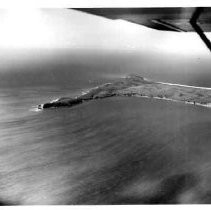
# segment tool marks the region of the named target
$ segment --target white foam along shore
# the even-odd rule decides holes
[[[155,82],[157,83],[166,85],[177,86],[191,88],[199,89],[206,90],[211,90],[211,88],[207,87],[193,86],[178,84],[174,83],[176,84],[172,83],[168,83],[160,82]]]
[[[190,88],[205,90],[211,90],[211,88],[210,87],[206,87],[196,86],[185,85],[174,83],[173,83],[157,82],[155,83],[161,84],[173,86],[185,87]],[[186,101],[184,103],[186,104],[195,105],[211,108],[211,103],[203,104],[199,103],[195,102],[197,103]],[[165,100],[175,102],[183,102],[183,101],[176,100],[163,97],[162,98],[158,97],[153,97],[153,98],[161,100]],[[143,77],[144,80],[147,81],[153,81],[153,80]],[[149,98],[151,97],[145,96],[139,96],[142,97]]]
[[[163,97],[161,98],[162,97],[157,97],[143,96],[137,96],[135,97],[147,98],[151,99],[151,98],[155,99],[168,101],[180,103],[183,103],[191,105],[203,106],[204,107],[211,108],[211,103],[206,104],[196,103],[195,104],[192,102],[184,101],[176,100],[168,98]]]
[[[211,88],[207,87],[193,86],[179,84],[173,83],[158,82],[156,83],[167,85],[175,86],[184,87],[197,89],[206,90],[211,90]],[[186,104],[189,104],[201,106],[211,108],[211,103],[204,104],[198,103],[196,102],[195,104],[192,102],[185,101]],[[176,100],[171,99],[167,99],[170,100],[177,102],[181,102]],[[166,100],[166,98],[162,98],[165,100]]]

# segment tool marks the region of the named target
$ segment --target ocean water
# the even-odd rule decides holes
[[[77,95],[90,88],[115,79],[131,71],[119,70],[115,72],[106,70],[103,66],[100,70],[99,65],[93,70],[87,71],[75,69],[77,65],[64,64],[59,73],[55,73],[58,66],[42,68],[44,64],[36,64],[31,69],[41,68],[30,75],[30,71],[26,70],[11,71],[6,73],[2,73],[0,95],[0,204],[4,205],[23,204],[132,204],[149,203],[153,204],[160,203],[211,203],[211,155],[210,151],[211,143],[211,109],[204,107],[199,107],[181,103],[143,98],[136,98],[118,97],[92,101],[70,108],[66,108],[37,111],[36,105],[60,97]],[[122,66],[121,62],[111,65],[116,69]],[[179,83],[180,81],[169,81],[169,73],[165,79],[166,81]],[[139,71],[140,75],[146,76],[143,69]],[[201,85],[201,79],[200,84],[194,82],[186,84]],[[109,64],[113,63],[108,59]]]

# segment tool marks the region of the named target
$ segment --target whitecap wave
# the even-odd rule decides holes
[[[33,107],[29,110],[33,112],[39,112],[43,110],[41,109],[40,109],[36,106],[37,107]]]

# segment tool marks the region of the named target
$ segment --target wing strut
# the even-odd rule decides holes
[[[204,8],[200,7],[196,9],[191,19],[190,20],[190,24],[191,24],[193,28],[199,36],[200,36],[202,40],[210,51],[211,51],[211,43],[210,41],[206,36],[201,28],[197,23],[197,21],[199,18],[199,17],[203,11],[203,9]]]

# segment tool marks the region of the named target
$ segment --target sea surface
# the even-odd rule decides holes
[[[53,109],[38,111],[36,105],[61,97],[70,96],[75,96],[88,89],[115,79],[131,72],[130,70],[120,69],[122,63],[118,61],[109,72],[105,67],[112,63],[109,57],[105,63],[95,65],[88,63],[91,67],[85,72],[86,65],[81,66],[66,64],[59,67],[49,63],[44,65],[34,63],[32,69],[39,69],[36,71],[28,70],[29,63],[25,69],[14,70],[1,74],[0,105],[0,204],[4,205],[35,204],[117,204],[196,203],[211,203],[211,109],[180,103],[146,98],[118,97],[92,101],[70,108]],[[184,83],[188,85],[207,86],[209,79],[201,80],[198,84],[196,79],[184,81],[175,79],[170,80],[171,75],[167,74],[163,79],[164,82]],[[143,69],[137,67],[134,71],[142,76],[147,77]],[[156,78],[157,72],[150,76]],[[120,71],[113,71],[119,67]]]

